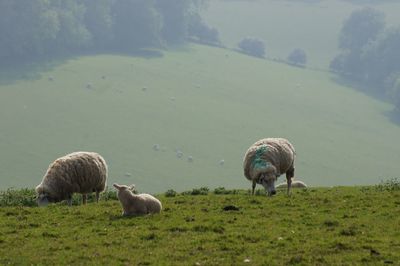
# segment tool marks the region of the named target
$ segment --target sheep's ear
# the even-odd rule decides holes
[[[113,185],[117,190],[118,188],[118,190],[122,187],[116,183],[114,183]]]
[[[135,185],[133,184],[132,183],[129,187],[129,190],[133,191],[135,189]]]

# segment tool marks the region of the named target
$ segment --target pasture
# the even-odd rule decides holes
[[[13,206],[12,200],[7,207],[0,207],[0,264],[25,265],[29,264],[52,265],[108,265],[112,264],[131,265],[352,265],[398,265],[400,261],[400,192],[393,186],[314,188],[306,190],[294,190],[290,199],[282,191],[270,199],[263,194],[250,196],[248,191],[219,189],[209,193],[205,188],[170,197],[160,194],[164,209],[161,214],[137,217],[122,218],[120,203],[112,198],[103,199],[98,203],[69,207],[62,203],[43,208],[20,206]]]

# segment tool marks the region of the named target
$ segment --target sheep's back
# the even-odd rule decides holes
[[[107,176],[107,166],[105,161],[99,154],[92,152],[75,152],[59,158],[52,163],[49,167],[42,182],[53,192],[58,194],[69,193],[88,193],[96,191],[103,191],[105,187]]]

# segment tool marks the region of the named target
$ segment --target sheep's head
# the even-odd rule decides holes
[[[119,191],[126,191],[124,190],[134,191],[135,187],[135,185],[134,184],[130,185],[132,186],[120,185],[116,183],[114,183],[113,186]]]
[[[44,207],[53,202],[57,202],[62,201],[56,197],[52,196],[45,188],[39,185],[39,186],[36,187],[37,196],[36,200],[39,207]]]
[[[261,184],[265,189],[269,197],[275,194],[276,194],[275,183],[277,179],[279,176],[275,167],[273,166],[271,166],[267,168],[266,171],[262,172],[259,177],[257,183]]]

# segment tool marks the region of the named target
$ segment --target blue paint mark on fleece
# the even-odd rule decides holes
[[[266,145],[262,145],[257,148],[255,155],[253,160],[252,165],[254,169],[265,169],[271,164],[262,158],[264,153],[265,154],[268,150],[268,148]]]

